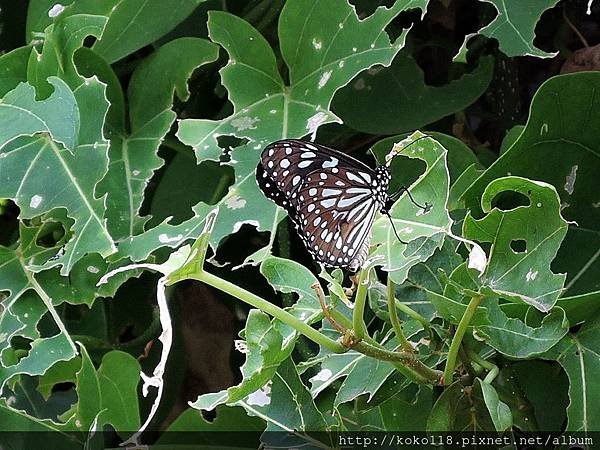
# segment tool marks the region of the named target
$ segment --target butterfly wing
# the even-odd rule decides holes
[[[257,181],[264,193],[276,203],[286,210],[308,250],[316,260],[329,266],[345,267],[356,271],[367,257],[371,227],[377,210],[383,206],[377,193],[387,191],[387,181],[376,177],[373,170],[361,162],[340,152],[320,145],[299,140],[282,140],[265,147],[257,168]]]
[[[349,268],[354,271],[361,267],[367,257],[370,239],[371,227],[377,211],[381,207],[370,184],[357,182],[354,173],[348,169],[334,174],[321,171],[314,172],[309,175],[299,191],[297,198],[292,202],[297,213],[297,228],[308,250],[316,260],[328,266]]]

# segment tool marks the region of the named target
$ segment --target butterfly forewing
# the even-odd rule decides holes
[[[378,209],[383,207],[387,198],[387,186],[390,179],[386,169],[374,171],[359,161],[333,149],[298,140],[284,140],[269,145],[263,152],[257,170],[257,177],[259,185],[266,195],[286,210],[307,248],[316,260],[330,266],[345,267],[355,270],[361,266],[367,256],[371,227]]]

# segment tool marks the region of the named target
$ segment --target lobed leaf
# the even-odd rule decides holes
[[[566,431],[581,431],[586,432],[599,429],[600,423],[600,415],[596,406],[600,398],[600,392],[597,385],[593,381],[600,368],[600,320],[596,317],[588,322],[576,333],[567,335],[553,348],[547,354],[543,355],[544,358],[556,360],[565,370],[569,379],[569,397],[570,401],[567,411],[568,422]]]
[[[491,23],[481,29],[476,33],[498,40],[499,47],[508,57],[521,56],[529,56],[541,58],[553,58],[557,53],[548,53],[534,46],[535,27],[543,13],[557,4],[559,0],[537,0],[533,2],[525,3],[518,0],[481,0],[494,6],[498,14]],[[466,58],[466,44],[475,34],[470,34],[465,37],[463,45],[457,56],[461,60]]]
[[[564,293],[574,295],[600,290],[600,261],[599,257],[600,239],[599,235],[600,213],[596,174],[600,169],[600,151],[598,136],[600,117],[600,97],[596,94],[600,89],[600,74],[593,72],[583,72],[555,77],[546,81],[535,94],[525,128],[511,146],[473,183],[464,196],[467,207],[476,212],[480,210],[479,199],[485,188],[493,179],[504,176],[509,172],[514,175],[547,182],[554,185],[561,198],[561,214],[568,220],[576,222],[578,226],[572,224],[553,265],[557,270],[569,273]]]
[[[550,265],[567,231],[567,222],[561,217],[559,199],[555,189],[551,185],[518,177],[504,177],[492,181],[483,193],[481,200],[482,211],[487,214],[483,219],[475,220],[469,212],[463,222],[463,232],[465,237],[479,241],[491,243],[489,262],[482,276],[483,292],[489,292],[511,301],[521,301],[531,305],[543,312],[547,312],[553,307],[562,291],[566,275],[558,275],[551,272]],[[494,199],[503,192],[516,192],[526,197],[529,204],[505,211],[492,206]]]
[[[399,242],[394,233],[388,217],[379,217],[373,225],[372,245],[379,246],[372,255],[383,259],[383,270],[388,271],[394,282],[400,284],[404,282],[411,267],[418,263],[426,260],[439,248],[443,245],[445,235],[449,233],[452,222],[447,211],[447,205],[449,190],[449,177],[446,160],[447,150],[432,138],[416,131],[406,140],[396,144],[391,152],[401,152],[400,155],[425,161],[426,169],[409,188],[412,196],[421,205],[429,204],[425,211],[411,201],[405,192],[389,211],[395,227],[401,239],[408,242],[408,245]]]

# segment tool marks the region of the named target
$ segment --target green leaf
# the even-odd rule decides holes
[[[80,450],[82,447],[82,443],[72,437],[72,434],[64,433],[62,425],[47,419],[39,419],[26,414],[22,411],[16,410],[7,405],[4,399],[0,399],[0,421],[2,425],[3,432],[11,436],[4,436],[0,437],[0,444],[8,448],[21,444],[18,448],[58,448],[66,450]],[[18,444],[15,441],[14,434],[10,432],[18,432],[20,438]]]
[[[544,83],[535,95],[531,107],[530,115],[525,128],[514,143],[470,188],[464,196],[468,207],[476,212],[480,209],[478,199],[490,181],[508,173],[547,182],[555,186],[561,197],[562,215],[568,220],[577,222],[578,226],[572,225],[553,265],[559,271],[568,273],[566,295],[574,295],[600,290],[600,231],[600,208],[596,207],[599,201],[596,174],[600,169],[599,128],[593,124],[600,123],[600,97],[594,94],[600,90],[600,74],[592,71],[553,77]]]
[[[164,162],[157,154],[158,148],[176,118],[176,114],[172,110],[174,92],[182,102],[189,98],[187,81],[196,68],[213,61],[218,57],[218,47],[207,41],[195,38],[182,38],[170,42],[161,47],[136,68],[131,78],[128,92],[130,133],[123,129],[113,129],[111,135],[110,170],[97,188],[100,193],[107,193],[107,215],[108,227],[115,240],[122,240],[143,232],[143,227],[148,218],[139,216],[145,189],[154,173]]]
[[[211,244],[216,246],[224,237],[239,230],[242,225],[247,223],[259,227],[262,219],[267,217],[269,225],[267,229],[274,230],[283,214],[274,203],[267,199],[257,187],[255,178],[256,158],[249,146],[238,148],[232,152],[233,165],[235,172],[235,184],[229,190],[228,194],[216,205],[210,205],[200,202],[193,207],[194,217],[177,225],[171,225],[167,219],[159,225],[120,243],[119,252],[120,257],[129,257],[134,261],[145,260],[155,249],[163,247],[179,247],[183,241],[197,238],[202,232],[207,214],[216,208],[218,209],[218,219],[210,236]]]
[[[545,352],[557,344],[568,331],[569,325],[564,312],[561,308],[556,308],[549,314],[544,317],[539,327],[534,328],[515,318],[508,318],[502,311],[495,301],[486,302],[489,320],[488,324],[477,326],[477,334],[483,335],[487,344],[505,355],[515,358],[528,358]]]
[[[259,417],[267,422],[267,431],[326,431],[327,424],[323,416],[315,405],[310,393],[299,377],[296,367],[291,359],[286,359],[279,367],[272,381],[239,403],[249,415]]]
[[[309,0],[291,0],[286,3],[280,16],[279,39],[282,55],[288,66],[291,83],[286,87],[277,68],[275,54],[261,34],[245,21],[233,15],[217,11],[209,13],[209,31],[212,40],[222,45],[229,54],[229,62],[221,71],[222,83],[227,89],[234,109],[233,114],[221,120],[187,119],[180,121],[177,135],[181,141],[194,147],[199,162],[209,159],[218,160],[223,152],[217,141],[218,136],[229,135],[248,140],[248,144],[232,154],[231,162],[235,171],[235,184],[219,203],[220,210],[219,221],[212,236],[212,245],[217,245],[223,237],[235,232],[244,223],[252,224],[260,231],[273,231],[283,216],[259,190],[255,181],[255,169],[259,156],[259,150],[268,143],[283,138],[301,137],[316,130],[320,124],[338,120],[329,110],[329,105],[336,90],[348,82],[359,72],[376,64],[389,64],[404,42],[405,32],[392,45],[386,33],[381,32],[390,21],[402,11],[414,7],[412,2],[400,1],[388,9],[382,7],[369,17],[359,20],[353,8],[344,0],[335,0],[335,5]],[[200,203],[194,208],[195,217],[175,228],[165,222],[135,244],[145,248],[140,254],[146,254],[163,245],[177,246],[182,240],[196,237],[205,213],[206,204]],[[154,240],[162,235],[166,236],[163,242]]]
[[[347,86],[337,93],[333,103],[333,108],[345,124],[358,131],[374,134],[396,134],[421,128],[455,112],[462,110],[477,100],[490,84],[493,71],[493,60],[489,57],[482,59],[477,68],[471,72],[442,86],[429,86],[425,84],[423,71],[408,52],[401,51],[388,68],[374,68],[362,73]]]
[[[291,84],[287,89],[278,70],[274,54],[267,41],[250,24],[230,14],[215,11],[209,14],[209,31],[211,39],[224,47],[231,57],[228,65],[221,70],[222,82],[229,92],[229,98],[234,106],[234,114],[220,121],[190,119],[180,122],[178,136],[185,143],[194,146],[199,160],[218,157],[221,152],[216,139],[219,135],[233,135],[263,144],[286,137],[300,137],[314,130],[307,121],[320,113],[322,124],[336,119],[327,109],[336,90],[350,81],[356,73],[375,64],[389,64],[404,42],[403,36],[391,45],[386,34],[380,32],[396,15],[406,8],[403,2],[398,2],[390,9],[380,8],[371,16],[361,21],[346,0],[335,0],[335,4],[326,4],[309,0],[294,0],[286,2],[280,17],[279,36],[282,55],[289,68]],[[241,78],[244,88],[240,90]]]
[[[436,401],[431,412],[427,426],[427,432],[468,431],[472,432],[491,431],[502,431],[512,427],[512,419],[510,411],[507,405],[500,401],[493,387],[476,378],[473,386],[464,386],[458,381],[449,386]]]
[[[16,335],[26,337],[31,340],[29,353],[17,361],[8,361],[8,351],[0,353],[0,390],[9,379],[18,374],[42,375],[56,362],[69,360],[76,355],[72,343],[66,334],[61,333],[48,337],[41,338],[35,326],[45,311],[43,304],[33,295],[25,294],[13,308],[21,307],[21,312],[17,309],[15,315],[10,311],[4,312],[1,319],[2,328],[0,347],[7,348],[11,338]]]
[[[491,243],[489,262],[482,276],[483,292],[489,292],[511,301],[524,302],[533,306],[543,312],[549,311],[556,302],[563,288],[566,275],[558,275],[551,272],[550,265],[567,231],[567,222],[561,217],[559,199],[555,189],[551,185],[518,177],[504,177],[492,181],[485,190],[481,199],[482,211],[487,214],[483,219],[475,220],[469,212],[465,218],[463,225],[464,236],[478,241]],[[530,204],[505,211],[496,207],[492,208],[492,203],[497,196],[506,192],[516,192],[526,197]]]
[[[411,201],[405,192],[390,210],[391,217],[399,236],[410,244],[402,244],[395,236],[388,217],[381,217],[374,222],[372,245],[379,245],[373,255],[382,258],[384,263],[383,268],[398,285],[406,280],[410,268],[419,262],[426,261],[443,243],[445,235],[450,232],[451,221],[447,209],[449,186],[449,178],[446,159],[446,149],[436,141],[417,132],[412,134],[408,139],[394,145],[394,152],[402,150],[401,155],[425,161],[427,168],[409,188],[413,198],[422,205],[426,203],[432,205],[425,212]],[[418,139],[418,143],[409,145]],[[400,155],[393,158],[400,159]]]
[[[598,430],[600,426],[600,412],[596,406],[600,400],[600,392],[597,384],[593,381],[600,370],[600,318],[596,317],[583,325],[579,332],[565,336],[559,343],[546,354],[544,358],[556,360],[565,370],[569,379],[569,396],[570,402],[567,411],[568,422],[566,431],[589,431]]]
[[[111,12],[106,28],[100,40],[96,42],[93,49],[110,63],[114,62],[155,41],[170,31],[192,13],[195,8],[205,0],[164,0],[162,1],[132,2],[119,2]]]
[[[86,120],[80,128],[80,114],[72,92],[60,79],[52,77],[48,80],[54,85],[55,91],[47,100],[36,102],[33,89],[28,84],[22,84],[6,95],[0,107],[0,114],[5,111],[10,115],[5,123],[15,123],[10,128],[12,133],[3,135],[0,139],[0,197],[13,199],[20,206],[22,218],[30,218],[57,208],[65,208],[75,221],[72,228],[74,236],[63,248],[62,254],[42,267],[51,267],[62,264],[61,274],[66,275],[77,261],[89,252],[97,252],[104,256],[113,253],[116,249],[103,220],[104,202],[94,196],[94,185],[104,174],[107,165],[106,146],[102,137],[102,122],[107,105],[102,86],[94,81],[79,91],[81,100],[96,106],[94,111],[85,114]],[[30,135],[41,133],[38,137],[14,139],[19,136]],[[65,147],[59,146],[57,142],[63,143]]]
[[[321,319],[323,314],[319,301],[315,291],[312,286],[318,284],[316,277],[305,267],[294,261],[276,257],[269,257],[261,263],[260,272],[277,291],[284,293],[294,293],[298,295],[298,300],[294,303],[292,307],[285,309],[292,315],[307,323],[311,324]],[[298,336],[297,332],[291,327],[276,320],[276,326],[282,335],[287,347],[292,346]]]
[[[119,351],[112,351],[104,355],[100,368],[96,370],[84,347],[80,345],[82,360],[81,368],[77,375],[77,387],[78,401],[75,414],[70,420],[80,431],[88,431],[95,422],[95,429],[102,429],[103,425],[111,424],[117,432],[125,432],[139,429],[140,423],[137,389],[139,381],[140,366],[137,360],[129,354]]]
[[[569,297],[561,297],[557,302],[557,306],[561,307],[565,312],[570,324],[573,325],[583,322],[588,319],[597,315],[600,310],[600,291]]]
[[[57,8],[56,0],[31,0],[28,5],[26,29],[26,41],[29,43],[39,43],[39,39],[46,29],[49,26],[54,22],[59,21],[71,16],[80,14],[104,16],[108,17],[119,0],[106,0],[99,2],[95,0],[68,0],[58,5],[65,7],[63,8]],[[51,9],[54,12],[50,13]]]
[[[29,56],[31,52],[31,47],[21,47],[0,56],[0,65],[4,70],[3,76],[0,79],[0,99],[8,92],[16,88],[19,83],[27,81],[27,65],[29,60]]]
[[[38,385],[37,389],[46,401],[50,396],[53,388],[56,384],[68,382],[76,383],[76,372],[82,367],[82,362],[80,357],[76,357],[66,361],[59,361],[47,370],[46,373],[39,377]]]
[[[102,358],[101,366],[98,370],[98,376],[102,401],[102,420],[106,423],[110,423],[118,432],[125,432],[139,429],[140,423],[137,389],[139,381],[140,365],[137,359],[127,353],[119,351],[111,351]]]
[[[553,58],[557,53],[548,53],[534,46],[535,30],[536,25],[543,13],[557,4],[559,0],[541,0],[525,3],[519,0],[479,0],[487,3],[491,3],[496,9],[498,13],[494,20],[477,33],[498,40],[499,46],[503,53],[510,57],[519,56],[531,56],[541,58]],[[467,43],[474,35],[469,33],[466,37],[462,48],[459,52],[461,61],[465,56]]]
[[[101,410],[101,395],[99,382],[96,370],[84,346],[80,345],[81,361],[81,367],[76,376],[78,401],[75,416],[75,426],[83,431],[89,431]]]
[[[388,362],[379,360],[357,353],[355,356],[355,361],[349,370],[347,375],[337,392],[334,404],[334,408],[343,403],[351,401],[364,394],[368,394],[367,403],[371,400],[376,392],[384,383],[396,370],[392,364]],[[383,345],[389,350],[398,350],[399,345],[395,338]],[[322,364],[320,374],[324,373]]]
[[[492,385],[478,380],[475,383],[479,382],[479,386],[483,395],[483,399],[494,424],[496,431],[504,431],[509,430],[512,426],[512,415],[508,406],[499,399],[498,394]]]

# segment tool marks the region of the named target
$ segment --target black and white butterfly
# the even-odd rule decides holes
[[[299,140],[287,139],[272,143],[263,150],[256,172],[258,185],[266,196],[285,209],[308,250],[315,260],[327,266],[346,268],[352,271],[358,270],[366,260],[369,249],[371,230],[377,211],[389,216],[388,211],[396,196],[407,190],[403,188],[393,196],[387,195],[391,174],[387,166],[381,165],[374,170],[363,163],[339,151],[318,144]]]

